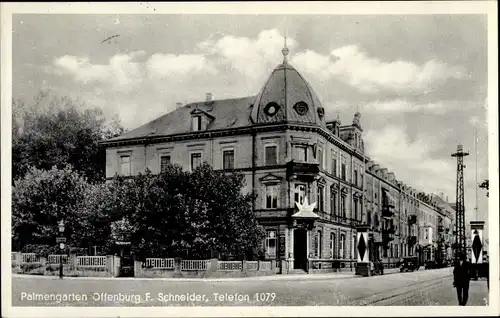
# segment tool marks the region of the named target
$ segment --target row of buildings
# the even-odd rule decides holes
[[[285,46],[282,52],[285,59],[274,70],[257,96],[234,99],[215,100],[208,93],[204,101],[187,104],[138,128],[106,142],[106,174],[109,179],[118,174],[133,176],[148,169],[154,173],[160,173],[167,164],[175,163],[189,170],[206,161],[216,169],[241,171],[246,177],[246,191],[258,193],[252,209],[267,233],[263,244],[267,258],[286,259],[294,269],[303,269],[308,258],[356,260],[356,228],[364,224],[370,227],[372,257],[392,263],[405,256],[417,256],[423,261],[451,255],[449,250],[454,221],[454,212],[443,196],[425,194],[398,180],[392,172],[370,159],[365,153],[359,112],[355,112],[352,124],[342,125],[339,119],[327,120],[320,100],[308,82],[287,60],[288,50]],[[298,211],[296,203],[303,204],[315,201],[315,208],[307,213]]]

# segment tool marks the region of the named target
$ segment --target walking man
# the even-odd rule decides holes
[[[466,306],[468,300],[469,286],[471,274],[471,268],[470,264],[466,259],[465,255],[461,254],[458,261],[455,265],[453,272],[454,280],[454,286],[457,290],[458,301],[460,306]]]

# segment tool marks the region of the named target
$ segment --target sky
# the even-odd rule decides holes
[[[447,195],[450,202],[455,201],[456,173],[456,159],[451,156],[460,142],[471,154],[465,158],[465,190],[466,222],[475,219],[476,191],[476,155],[475,138],[477,130],[478,182],[488,178],[487,111],[487,21],[484,15],[193,15],[186,14],[158,15],[105,15],[24,14],[12,16],[13,45],[13,97],[29,102],[39,90],[48,90],[80,100],[90,107],[102,107],[108,119],[117,114],[126,128],[133,129],[174,109],[176,104],[203,100],[208,91],[217,99],[256,95],[272,71],[282,60],[281,51],[286,33],[290,62],[310,83],[320,98],[330,119],[339,116],[343,124],[350,124],[355,111],[360,110],[366,153],[374,160],[395,173],[397,179],[421,191]],[[479,219],[487,220],[487,199],[484,190],[478,189]]]

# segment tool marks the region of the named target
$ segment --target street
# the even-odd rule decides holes
[[[422,270],[411,273],[389,273],[383,276],[365,277],[356,277],[350,273],[317,275],[267,277],[227,280],[191,280],[132,279],[66,278],[62,280],[51,277],[27,276],[12,276],[13,306],[314,306],[403,305],[452,306],[457,305],[456,292],[452,285],[452,268],[437,270]],[[485,281],[471,281],[468,306],[487,306],[488,292]]]

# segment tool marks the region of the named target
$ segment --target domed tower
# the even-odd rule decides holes
[[[326,127],[325,118],[325,111],[317,95],[310,85],[298,71],[288,63],[287,58],[289,52],[285,41],[285,46],[282,51],[284,58],[282,63],[276,67],[257,96],[253,104],[251,115],[251,119],[254,124],[279,123],[293,123],[314,124]]]

